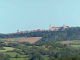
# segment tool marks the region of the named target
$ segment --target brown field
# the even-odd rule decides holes
[[[18,41],[18,42],[29,42],[29,43],[35,43],[37,41],[40,40],[42,37],[19,37],[19,38],[8,38],[8,39],[0,39],[5,42],[4,43],[6,43],[6,44],[9,43],[9,41],[12,41],[11,43],[14,43],[15,41]],[[14,42],[13,42],[14,41]]]
[[[71,41],[63,41],[59,43],[66,44],[72,43],[72,41]]]
[[[34,43],[42,38],[43,37],[30,37],[28,38],[24,38],[17,41],[21,42],[25,42]]]

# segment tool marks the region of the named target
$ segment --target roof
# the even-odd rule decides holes
[[[54,28],[62,28],[60,27],[51,27]]]
[[[68,27],[70,26],[65,26]]]

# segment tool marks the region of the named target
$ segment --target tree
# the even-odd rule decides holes
[[[15,58],[18,58],[19,56],[20,55],[16,54]]]

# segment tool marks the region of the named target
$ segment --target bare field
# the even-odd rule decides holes
[[[42,38],[43,37],[30,37],[28,38],[24,38],[17,41],[21,42],[25,42],[34,43]]]
[[[0,40],[5,42],[3,43],[9,43],[9,42],[13,43],[17,41],[20,42],[25,42],[34,43],[42,38],[43,37],[21,37],[17,38],[10,38],[6,39],[2,39]]]
[[[66,44],[72,43],[72,41],[71,41],[63,41],[59,43]]]
[[[59,43],[65,44],[76,43],[80,43],[80,40],[74,40],[72,41],[62,41]]]
[[[12,38],[2,39],[0,40],[12,41],[16,41],[20,39],[24,38],[26,37],[20,37],[18,38]]]

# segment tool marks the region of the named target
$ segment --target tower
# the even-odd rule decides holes
[[[50,23],[50,31],[52,29],[52,25]]]
[[[18,28],[17,33],[19,33],[19,29]]]
[[[63,23],[63,27],[65,30],[66,27]]]

